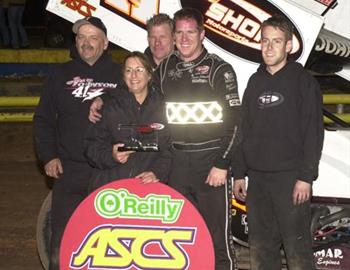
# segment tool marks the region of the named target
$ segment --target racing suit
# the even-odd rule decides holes
[[[173,155],[173,164],[170,175],[169,184],[190,200],[200,212],[205,220],[212,237],[215,251],[216,269],[233,269],[234,264],[232,243],[230,229],[231,181],[227,181],[226,185],[218,187],[212,187],[205,183],[208,175],[212,167],[229,170],[231,155],[234,147],[237,127],[240,118],[239,113],[241,105],[238,94],[236,76],[231,66],[216,55],[209,54],[204,47],[199,57],[193,61],[183,62],[179,57],[178,51],[172,54],[161,63],[158,72],[162,91],[165,97],[167,118],[172,137]]]

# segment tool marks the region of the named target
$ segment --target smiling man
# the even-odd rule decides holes
[[[147,38],[149,46],[145,51],[145,53],[149,59],[152,65],[155,70],[162,60],[172,53],[174,49],[174,44],[173,27],[174,29],[173,21],[167,14],[161,13],[155,15],[148,20],[147,21]]]
[[[208,53],[202,43],[205,35],[202,15],[197,9],[185,8],[174,13],[175,39],[176,51],[162,61],[159,67],[159,74],[160,84],[166,100],[167,117],[173,140],[173,163],[170,176],[169,185],[179,191],[193,203],[202,215],[210,231],[214,245],[215,253],[215,270],[221,270],[234,269],[233,249],[230,245],[230,212],[231,184],[228,178],[231,154],[233,150],[239,116],[240,103],[238,95],[236,76],[232,67],[216,55]]]
[[[249,228],[250,261],[252,270],[270,270],[281,269],[282,265],[280,249],[283,245],[289,270],[315,269],[311,245],[310,224],[310,200],[313,181],[317,179],[319,162],[323,143],[322,95],[317,81],[305,71],[301,64],[288,60],[288,56],[292,49],[293,26],[284,16],[275,15],[262,23],[261,51],[264,62],[252,76],[244,93],[242,109],[243,113],[242,122],[242,139],[237,152],[233,158],[234,190],[235,198],[242,201],[246,200]],[[249,177],[248,192],[246,189],[245,176]]]
[[[34,118],[34,125],[35,147],[39,158],[44,165],[44,170],[47,176],[54,179],[52,196],[51,229],[52,233],[51,240],[50,270],[59,269],[58,261],[59,245],[66,223],[77,206],[87,195],[88,181],[90,177],[91,169],[87,162],[83,153],[83,139],[89,123],[87,118],[92,100],[106,91],[115,90],[121,79],[121,71],[119,65],[113,62],[110,55],[106,52],[108,45],[107,30],[101,19],[94,17],[88,17],[78,20],[73,26],[73,31],[76,35],[76,46],[72,48],[71,55],[73,59],[66,63],[59,65],[49,73]]]
[[[100,23],[100,19],[93,17],[88,18],[80,20],[74,24],[73,28],[73,32],[76,33],[76,47],[80,57],[84,61],[91,66],[100,58],[108,46],[107,31],[104,25]]]

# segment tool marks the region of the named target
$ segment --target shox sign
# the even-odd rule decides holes
[[[115,181],[100,188],[87,197],[80,205],[72,216],[65,230],[61,246],[60,261],[61,270],[74,269],[109,269],[148,269],[159,270],[214,269],[214,253],[210,234],[202,218],[193,205],[180,194],[162,183],[142,184],[139,179],[126,179]]]
[[[305,64],[323,23],[323,18],[313,13],[289,0],[168,0],[59,0],[49,0],[47,6],[48,10],[72,22],[84,16],[91,14],[102,19],[108,30],[108,37],[110,41],[129,51],[144,51],[148,45],[147,40],[146,21],[155,14],[164,13],[171,15],[183,7],[193,7],[201,11],[205,19],[206,38],[204,40],[204,45],[210,53],[214,53],[232,65],[236,72],[240,97],[242,97],[248,79],[256,70],[261,61],[260,41],[261,37],[261,22],[274,14],[284,14],[295,25],[295,34],[293,38],[293,45],[292,58],[300,63]]]
[[[204,20],[206,31],[206,37],[213,43],[230,53],[250,61],[257,63],[261,62],[260,42],[261,38],[261,23],[274,14],[284,14],[288,19],[288,16],[275,6],[268,1],[256,0],[206,0],[201,2],[200,6],[196,0],[181,0],[182,6],[196,8],[200,10],[204,16]],[[293,50],[291,54],[294,59],[298,59],[302,53],[303,49],[303,44],[302,39],[295,24],[294,25],[295,32],[293,39]]]
[[[205,18],[206,38],[214,44],[229,53],[249,61],[256,63],[261,63],[260,41],[261,37],[261,23],[274,14],[282,14],[289,18],[284,12],[267,0],[204,0],[198,3],[198,0],[181,0],[182,7],[192,7],[201,11]],[[160,11],[161,0],[132,0],[128,1],[114,0],[99,0],[100,6],[146,30],[146,21],[154,14],[158,14]],[[303,42],[300,34],[295,24],[291,21],[294,25],[295,33],[293,37],[293,49],[291,55],[295,61],[300,57],[303,51]],[[73,5],[82,15],[91,15],[91,11],[97,9],[84,1],[77,1],[84,4],[84,8],[80,4],[78,9],[77,3],[74,6],[72,0],[66,0],[61,2],[72,9]],[[84,14],[81,12],[85,10]]]

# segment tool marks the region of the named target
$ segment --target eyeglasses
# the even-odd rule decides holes
[[[132,74],[132,72],[136,72],[137,74],[141,74],[145,72],[146,69],[143,67],[138,67],[134,68],[129,67],[125,68],[125,73],[128,74]]]

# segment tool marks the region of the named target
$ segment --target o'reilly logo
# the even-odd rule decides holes
[[[173,223],[177,221],[181,212],[184,202],[183,200],[177,199],[173,199],[167,195],[162,195],[150,194],[143,198],[131,193],[125,189],[105,189],[100,191],[95,198],[94,204],[96,210],[99,215],[105,218],[128,218],[151,219],[158,219],[165,223]]]
[[[261,62],[260,42],[261,38],[261,23],[274,14],[285,14],[275,6],[266,0],[207,0],[199,2],[198,0],[181,0],[182,7],[191,7],[199,9],[204,16],[204,21],[206,29],[206,37],[213,43],[226,51],[244,59],[257,63]],[[301,56],[303,48],[302,39],[294,23],[295,33],[293,37],[293,50],[290,55],[296,60]]]

